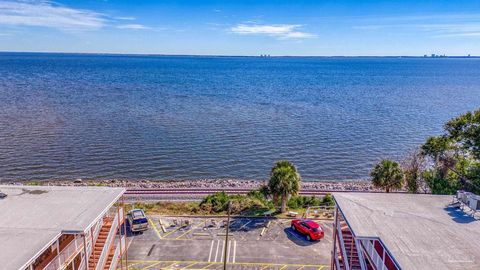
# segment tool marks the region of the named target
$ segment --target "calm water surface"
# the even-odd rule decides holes
[[[263,58],[191,57],[160,57],[0,53],[0,180],[26,179],[30,180],[90,178],[103,179],[119,178],[130,179],[184,179],[221,178],[265,179],[275,159],[289,159],[296,163],[304,179],[315,180],[331,179],[336,180],[366,178],[373,163],[384,157],[401,157],[408,150],[422,143],[427,136],[441,133],[444,122],[460,113],[480,107],[480,59]]]

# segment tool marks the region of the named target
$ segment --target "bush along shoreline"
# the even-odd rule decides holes
[[[138,202],[127,204],[126,211],[135,208],[141,208],[145,210],[147,214],[151,214],[177,216],[223,216],[227,215],[229,201],[231,206],[231,215],[235,216],[256,217],[263,217],[265,212],[271,212],[272,217],[287,217],[280,210],[275,208],[273,201],[268,198],[262,196],[258,190],[254,190],[246,195],[231,195],[221,192],[206,196],[201,202],[184,202],[180,201],[170,202],[166,201],[156,202]],[[329,194],[322,197],[308,196],[293,196],[288,201],[288,210],[296,212],[300,217],[310,207],[317,207],[324,206],[327,208],[333,206],[333,197]]]

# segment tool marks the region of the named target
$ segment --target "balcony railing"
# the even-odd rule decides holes
[[[62,269],[67,266],[84,247],[84,242],[83,237],[76,236],[74,240],[70,243],[41,270],[55,270]],[[104,264],[108,254],[109,249],[114,238],[119,225],[123,219],[123,208],[119,208],[119,210],[112,211],[107,214],[107,216],[114,217],[109,233],[96,268],[101,270]],[[92,229],[85,234],[86,241],[86,249],[88,255],[93,251],[93,244],[97,239],[103,224],[103,219],[100,219],[92,228]],[[86,263],[85,258],[82,258],[78,269],[86,269]],[[125,237],[122,237],[122,248],[124,249],[125,245]],[[118,250],[117,259],[120,254],[125,250]],[[114,253],[117,253],[116,249]],[[112,260],[112,266],[114,263]]]
[[[114,218],[110,229],[105,242],[97,264],[96,269],[97,270],[103,269],[103,268],[105,264],[109,249],[116,235],[116,233],[118,229],[119,220],[119,216],[117,213]]]
[[[82,237],[78,237],[76,236],[74,240],[69,244],[48,264],[42,269],[45,270],[54,270],[61,269],[70,263],[75,257],[83,248],[84,243]]]
[[[400,269],[400,268],[394,261],[390,259],[391,263],[391,264],[386,263],[387,261],[387,257],[391,259],[390,255],[386,252],[386,248],[385,247],[380,241],[374,240],[365,239],[361,239],[360,242],[365,252],[370,259],[371,263],[374,265],[375,269],[383,270],[392,269]],[[382,254],[379,254],[376,248],[375,247],[374,242],[375,242],[381,245],[381,250],[383,250]]]
[[[120,240],[116,247],[109,270],[113,270],[117,269],[117,265],[120,257],[123,253],[125,249],[126,239],[125,235],[123,235]]]

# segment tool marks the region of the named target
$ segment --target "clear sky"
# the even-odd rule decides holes
[[[9,1],[0,0],[0,51],[74,52],[115,53],[248,55],[270,54],[277,55],[422,55],[431,53],[453,55],[480,55],[480,0],[448,0],[425,1],[419,0],[387,1],[363,1],[359,0],[345,1],[264,1],[260,0],[244,1],[189,1],[107,0]]]

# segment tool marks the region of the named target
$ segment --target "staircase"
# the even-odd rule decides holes
[[[100,230],[99,234],[96,241],[94,245],[93,251],[90,257],[88,262],[89,264],[89,269],[96,269],[98,261],[102,252],[112,224],[111,220],[107,219],[105,219],[103,225]],[[110,258],[110,254],[109,257],[107,258]]]
[[[350,267],[350,269],[354,270],[361,269],[361,267],[355,242],[351,232],[348,226],[342,226],[341,230],[343,238],[343,240],[347,256],[348,263]],[[343,262],[340,257],[341,262],[341,266],[344,267],[344,262]]]
[[[112,263],[113,258],[115,251],[116,246],[113,244],[112,244],[108,254],[107,260],[105,265],[104,270],[109,270]]]
[[[346,222],[341,217],[339,221],[340,233],[342,238],[341,239],[339,234],[337,240],[343,239],[343,245],[345,249],[346,254],[344,259],[343,253],[341,249],[341,245],[339,245],[338,254],[335,255],[338,256],[339,268],[341,269],[345,269],[346,264],[348,261],[349,269],[354,270],[362,270],[361,266],[356,245],[355,240]]]

